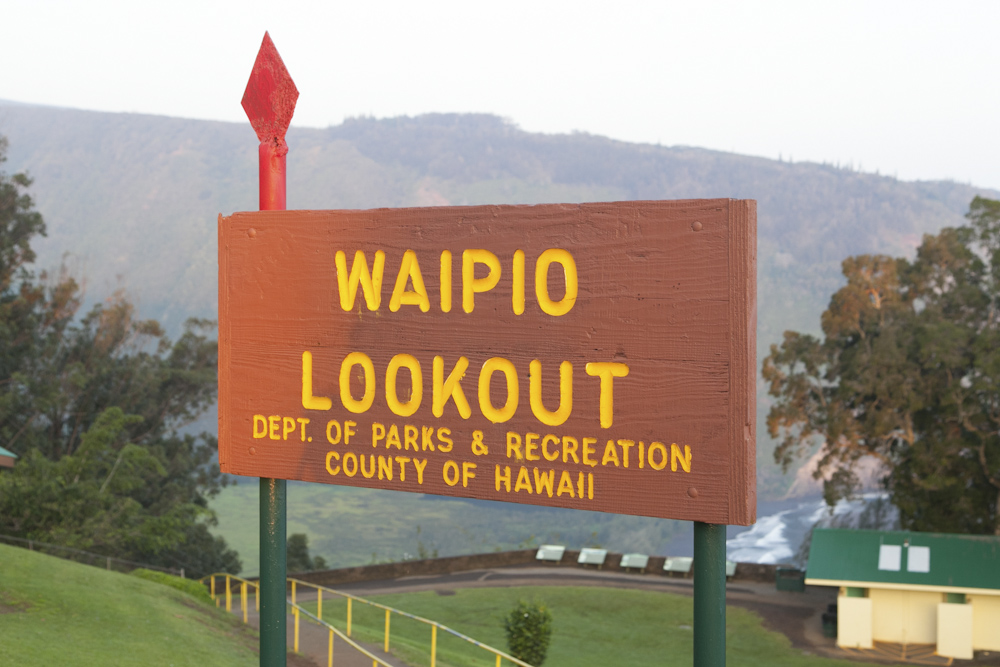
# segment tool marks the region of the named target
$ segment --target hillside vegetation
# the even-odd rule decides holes
[[[398,492],[293,482],[288,485],[288,534],[307,534],[310,553],[321,555],[330,568],[531,547],[546,543],[568,544],[572,548],[587,546],[604,546],[615,551],[635,551],[654,554],[663,553],[671,540],[690,528],[690,523],[643,517],[623,516],[596,512],[404,493]],[[215,531],[224,536],[228,544],[239,552],[245,574],[257,573],[259,540],[258,485],[255,480],[241,481],[238,486],[225,488],[211,504],[220,521]]]
[[[29,667],[68,664],[99,667],[134,665],[257,666],[256,637],[234,616],[172,588],[136,577],[112,572],[0,544],[0,654],[5,664]]]
[[[830,294],[841,284],[840,261],[858,253],[912,254],[924,233],[960,224],[973,196],[999,197],[1000,193],[953,182],[911,182],[814,163],[792,163],[693,148],[631,144],[585,134],[547,135],[525,132],[495,116],[435,114],[413,118],[355,119],[327,129],[293,128],[289,133],[288,207],[304,209],[464,204],[722,197],[753,198],[759,202],[758,359],[789,329],[814,333]],[[48,224],[48,238],[36,243],[40,267],[56,267],[67,252],[69,268],[85,279],[91,300],[125,286],[145,317],[157,318],[175,335],[189,316],[217,316],[216,215],[257,207],[257,141],[248,123],[226,123],[7,104],[0,102],[0,133],[10,137],[9,170],[27,170],[36,179],[31,191]],[[761,498],[781,497],[792,481],[775,466],[763,422],[769,404],[763,391],[758,391],[758,490]],[[559,517],[559,532],[589,536],[592,522],[582,514]],[[405,502],[411,527],[433,523],[421,514],[434,504],[412,499]],[[512,506],[505,508],[511,526],[531,516],[532,509]],[[392,496],[375,494],[382,506],[401,505]],[[328,501],[315,500],[317,508],[340,497],[340,491],[326,490]],[[381,552],[381,546],[366,543],[358,553]],[[394,549],[396,557],[416,540],[408,538]],[[241,484],[243,503],[256,493]],[[317,548],[323,538],[309,531]]]

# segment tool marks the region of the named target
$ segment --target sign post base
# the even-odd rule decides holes
[[[286,648],[286,480],[260,478],[260,663],[261,667],[285,667],[287,659]]]
[[[724,667],[726,663],[725,550],[725,526],[694,522],[694,621],[693,626],[694,640],[693,667]]]

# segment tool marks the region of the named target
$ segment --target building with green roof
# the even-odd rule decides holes
[[[1000,536],[946,534],[894,531],[817,529],[813,531],[806,577],[806,584],[838,587],[838,645],[847,648],[872,648],[875,642],[936,645],[937,655],[971,660],[974,650],[1000,651]]]
[[[18,456],[12,452],[0,446],[0,467],[6,467],[10,468],[14,467],[16,460]]]

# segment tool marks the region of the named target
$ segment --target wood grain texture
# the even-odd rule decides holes
[[[730,511],[729,524],[750,525],[756,521],[756,449],[755,444],[756,422],[756,341],[757,314],[756,295],[756,202],[751,200],[733,201],[729,204],[729,284],[731,296],[729,302],[730,346],[730,387],[733,418],[729,423],[730,487],[746,491],[730,494]],[[743,424],[738,423],[740,414],[743,418]]]
[[[230,405],[228,400],[223,400],[223,395],[229,399],[229,389],[232,385],[230,374],[232,342],[231,335],[231,317],[229,313],[229,278],[230,272],[226,230],[227,226],[221,213],[218,218],[219,299],[218,304],[219,319],[218,380],[219,385],[218,426],[219,445],[218,454],[220,467],[224,472],[230,465],[228,458],[231,447],[222,444],[232,442]]]
[[[224,472],[721,523],[753,523],[754,449],[755,210],[752,202],[724,200],[556,205],[240,213],[220,219],[220,464]],[[568,314],[544,314],[535,297],[535,260],[550,247],[568,250],[577,265],[579,297]],[[379,310],[369,312],[360,293],[350,313],[341,309],[335,255],[343,250],[350,270],[356,250],[363,250],[370,267],[377,249],[386,255]],[[483,363],[496,356],[513,363],[519,399],[509,422],[491,424],[480,405],[478,382]],[[423,398],[414,415],[394,415],[385,393],[385,371],[394,355],[413,355],[421,369]],[[364,352],[373,364],[375,391],[371,407],[357,415],[346,410],[340,396],[341,361],[351,352]],[[494,253],[502,266],[497,287],[476,295],[472,313],[462,310],[462,252],[482,248]],[[534,359],[542,362],[542,405],[553,411],[560,404],[559,363],[572,363],[572,412],[563,424],[547,427],[532,413],[529,368]],[[465,419],[449,401],[438,418],[432,412],[432,367],[435,356],[443,357],[446,376],[461,356],[470,364],[460,384],[472,411]],[[388,305],[405,251],[414,250],[431,305],[427,312],[408,304],[393,312]],[[587,362],[626,364],[629,376],[613,380],[613,424],[605,429],[600,420],[601,380],[586,373]],[[558,459],[517,460],[506,451],[509,438],[546,437],[550,455],[559,441]],[[301,403],[302,352],[313,355],[313,395],[331,398],[331,410],[307,410]],[[525,306],[523,314],[514,313],[512,268],[515,249],[525,252]],[[452,310],[441,312],[440,253],[452,252]],[[373,463],[383,456],[383,480],[336,468],[346,457]],[[420,433],[421,452],[372,439],[395,426],[404,442],[406,428]],[[311,421],[254,438],[268,416]],[[498,407],[507,403],[507,385],[498,372],[489,385],[489,403]],[[364,372],[356,365],[347,376],[351,398],[365,395]],[[552,265],[546,288],[559,300],[566,289],[559,265]],[[356,433],[349,443],[327,441],[326,426],[331,420],[334,435],[350,421]],[[410,400],[413,384],[405,369],[396,382],[400,400]],[[639,442],[647,455],[653,442],[663,443],[653,469],[645,456],[639,469]],[[584,437],[595,452],[590,464],[572,459],[582,451]],[[441,452],[437,429],[447,429],[454,446]],[[514,488],[522,465],[533,489]],[[511,466],[510,492],[495,479]],[[545,484],[550,470],[554,486],[567,474],[561,493]],[[419,484],[411,458],[425,462]],[[452,485],[450,474],[463,468],[468,475]],[[438,446],[432,451],[423,440],[429,430]],[[691,451],[690,473],[685,470],[685,446]]]

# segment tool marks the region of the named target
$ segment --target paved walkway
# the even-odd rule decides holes
[[[313,665],[317,667],[328,667],[329,636],[329,629],[313,622],[305,616],[300,616],[299,641],[299,658],[293,664],[291,651],[294,645],[294,615],[288,614],[286,621],[287,627],[286,640],[290,658],[289,663],[290,667],[307,667]],[[372,661],[338,637],[334,637],[334,667],[372,667]],[[361,642],[357,642],[367,650],[394,667],[407,667],[407,665],[396,657],[386,653],[379,647]],[[254,609],[254,601],[252,593],[249,601],[248,624],[258,630],[260,626],[259,614]],[[232,603],[232,612],[238,616],[242,616],[238,592],[234,591]],[[304,600],[310,599],[309,595],[299,595],[297,599]],[[310,598],[315,600],[315,592]]]

